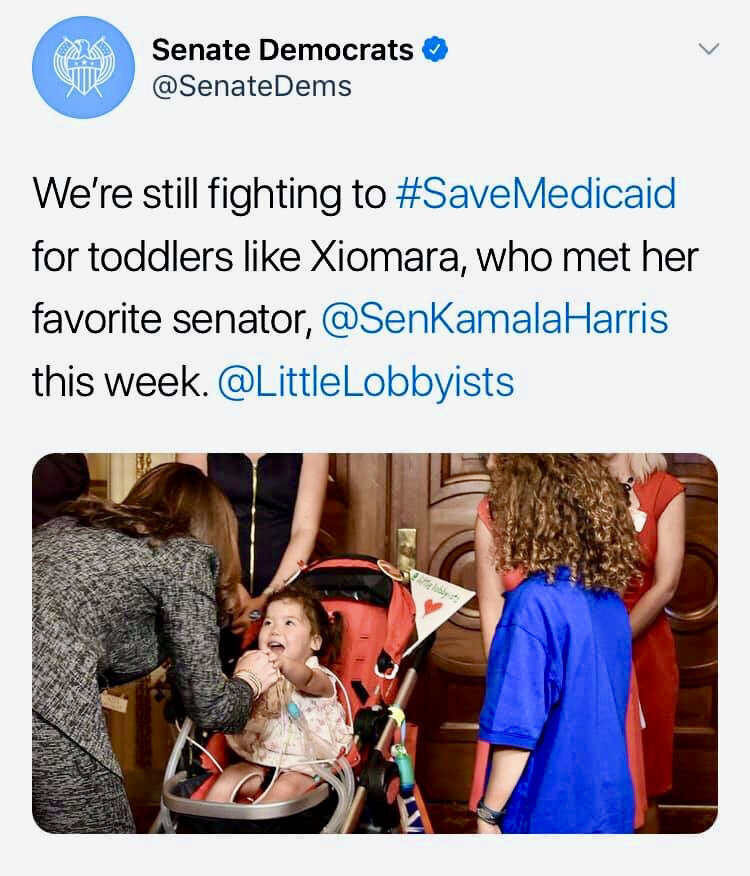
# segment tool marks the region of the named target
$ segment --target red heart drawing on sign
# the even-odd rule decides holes
[[[424,617],[438,610],[443,606],[443,602],[434,603],[431,599],[427,599],[424,604]]]

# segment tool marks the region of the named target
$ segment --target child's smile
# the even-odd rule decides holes
[[[272,602],[266,613],[259,636],[259,646],[261,650],[267,650],[294,660],[305,661],[314,653],[318,636],[313,635],[311,625],[301,605],[297,601],[283,599]]]

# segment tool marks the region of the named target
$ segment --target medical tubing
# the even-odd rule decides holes
[[[193,722],[190,718],[186,718],[180,730],[166,767],[164,781],[166,782],[174,776],[176,772],[177,765],[186,741],[193,726]],[[171,817],[171,815],[162,798],[160,806],[160,815],[161,823],[165,833],[176,833],[176,829]]]
[[[337,827],[338,832],[340,832],[349,809],[353,802],[356,784],[353,770],[348,761],[344,758],[340,758],[338,762],[343,772],[346,790],[346,804],[345,811],[341,818],[340,823]]]
[[[216,767],[221,774],[223,769],[213,755],[205,748],[196,741],[192,737],[188,736],[187,741],[207,756]],[[178,732],[180,731],[180,727],[179,722],[175,721]]]
[[[351,804],[355,791],[355,780],[351,766],[344,756],[337,760],[333,758],[322,760],[316,758],[293,766],[316,765],[318,775],[323,778],[336,790],[339,800],[333,815],[323,832],[331,833],[338,832],[343,821],[345,812]],[[288,745],[293,722],[297,721],[305,738],[313,737],[325,742],[310,729],[303,712],[297,707],[295,717],[283,710],[281,714],[282,722],[287,723],[285,738],[270,782],[266,789],[253,801],[253,805],[259,804],[272,789],[281,772],[281,764]],[[334,689],[337,682],[343,692],[346,702],[350,727],[353,722],[351,703],[345,687],[339,678],[329,670],[327,670],[334,682]],[[322,769],[320,765],[338,763],[344,778],[340,779],[327,770]],[[239,789],[251,774],[250,772],[235,785],[228,802],[233,802]],[[188,737],[186,738],[204,752],[221,769],[212,756],[201,746]],[[349,752],[352,744],[351,739],[345,751]]]
[[[340,833],[350,807],[354,797],[354,788],[355,784],[353,772],[350,763],[342,757],[336,762],[342,772],[343,780],[339,779],[335,774],[327,770],[317,770],[320,776],[330,783],[332,779],[338,779],[343,788],[343,795],[339,792],[339,801],[329,822],[322,832],[327,833]],[[338,788],[334,784],[333,786],[338,792]]]
[[[186,718],[182,726],[179,730],[178,737],[173,748],[165,770],[165,781],[171,778],[175,775],[177,765],[186,741],[193,726],[193,722],[190,718]]]
[[[339,834],[347,811],[345,791],[343,784],[339,782],[339,785],[328,785],[339,794],[337,804],[331,819],[321,832],[323,834]]]
[[[281,768],[281,763],[288,744],[293,721],[296,721],[299,725],[302,732],[305,737],[310,735],[317,736],[310,730],[303,712],[295,704],[290,703],[286,711],[282,710],[281,718],[284,723],[288,722],[284,744],[281,749],[274,773],[268,787],[253,801],[253,805],[259,804],[270,791],[280,774]],[[294,766],[300,766],[308,764],[331,763],[333,759],[323,761],[313,760],[306,762],[294,764]],[[295,706],[296,715],[292,717],[291,705]],[[239,787],[236,787],[235,794]]]
[[[266,789],[253,801],[253,805],[258,804],[270,791],[280,774],[281,770],[281,764],[286,751],[291,733],[291,721],[286,728],[286,733],[282,747],[281,747],[275,769],[270,782]],[[282,709],[281,717],[283,722],[289,720],[285,710]]]
[[[331,670],[327,670],[334,680],[334,691],[336,682],[343,693],[347,707],[348,719],[349,717],[348,726],[353,728],[354,719],[353,718],[353,713],[350,699],[346,688],[342,681]],[[347,752],[351,746],[351,740],[347,749]]]
[[[251,770],[240,779],[233,788],[229,798],[228,802],[234,802],[237,794],[242,785],[250,778],[254,776],[259,776],[262,778],[263,774],[262,771],[255,770]]]
[[[355,791],[355,779],[353,770],[351,765],[346,758],[342,756],[336,761],[342,771],[344,777],[347,793],[347,797],[350,804],[353,799]]]
[[[344,783],[331,772],[319,766],[317,771],[318,775],[323,779],[336,791],[338,798],[336,807],[328,823],[321,832],[326,834],[333,833],[338,833],[343,822],[344,817],[348,809],[347,795]]]
[[[270,791],[280,774],[280,763],[283,753],[280,755],[271,780],[268,786],[259,796],[252,801],[253,805],[260,803]],[[234,801],[233,797],[230,802]]]
[[[345,782],[347,795],[346,799],[347,801],[345,810],[342,814],[340,821],[337,825],[337,832],[341,833],[349,810],[353,803],[355,791],[355,784],[353,772],[350,765],[347,763],[348,770],[344,771]]]
[[[310,727],[304,711],[294,701],[288,705],[287,711],[292,723],[298,724],[305,746],[305,752],[309,761],[319,760],[323,762],[333,763],[338,756],[340,749],[334,742],[321,736]]]

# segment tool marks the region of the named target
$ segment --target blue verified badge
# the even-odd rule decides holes
[[[130,90],[134,77],[135,63],[131,47],[121,32],[111,24],[99,18],[82,16],[63,20],[48,30],[38,43],[33,57],[32,72],[35,85],[44,101],[59,113],[74,118],[93,118],[106,114],[119,105]]]

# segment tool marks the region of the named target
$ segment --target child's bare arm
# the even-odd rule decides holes
[[[484,803],[488,808],[499,811],[505,806],[522,774],[530,755],[528,750],[505,747],[498,747],[493,751],[490,775],[484,795]],[[499,827],[487,825],[478,819],[479,833],[500,833]]]
[[[269,659],[288,680],[301,692],[313,696],[331,697],[335,692],[333,684],[329,677],[322,671],[318,669],[313,669],[301,661],[294,660],[282,655],[276,655],[272,651],[269,655]]]

